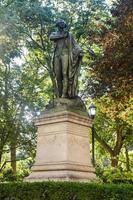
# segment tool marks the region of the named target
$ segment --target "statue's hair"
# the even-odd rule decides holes
[[[59,27],[60,26],[60,22],[63,22],[64,24],[64,28],[68,27],[67,26],[66,22],[64,20],[60,19],[58,21],[57,19],[56,26]]]

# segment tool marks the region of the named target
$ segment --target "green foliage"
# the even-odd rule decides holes
[[[95,120],[95,137],[99,143],[100,144],[96,143],[96,157],[98,165],[100,165],[104,167],[104,162],[108,161],[107,162],[109,167],[110,166],[110,162],[112,165],[113,166],[122,167],[124,171],[125,170],[127,166],[127,170],[132,169],[132,164],[131,159],[132,161],[131,153],[129,148],[133,142],[133,128],[131,124],[131,112],[127,112],[127,108],[124,103],[115,101],[113,99],[106,95],[105,95],[100,98],[95,100],[97,107],[97,114]],[[113,165],[113,162],[114,156],[118,162],[116,165]],[[129,99],[128,105],[131,106],[130,101]],[[125,152],[126,150],[127,148],[127,153]],[[111,159],[112,163],[111,162],[110,161]],[[126,111],[126,116],[125,114]]]
[[[133,173],[129,171],[129,172],[124,171],[126,172],[121,171],[123,170],[117,169],[111,168],[113,169],[110,169],[104,170],[103,177],[104,180],[106,180],[106,182],[119,183],[133,183]]]
[[[0,180],[1,182],[6,181],[12,181],[10,182],[16,181],[17,177],[16,179],[16,175],[14,175],[12,168],[8,168],[7,170],[4,170],[0,178]]]
[[[5,152],[10,152],[14,150],[14,159],[13,157],[13,152],[11,158],[7,159],[9,160],[13,160],[14,164],[17,162],[16,153],[18,151],[26,156],[24,157],[32,156],[32,159],[35,155],[36,139],[36,128],[34,125],[33,120],[37,115],[45,106],[48,102],[50,97],[52,94],[51,84],[48,77],[48,73],[45,68],[46,63],[44,58],[46,57],[44,51],[40,50],[39,44],[37,43],[39,39],[36,37],[36,33],[41,25],[43,26],[42,31],[42,35],[46,35],[43,31],[45,26],[41,22],[47,21],[47,14],[52,10],[43,7],[41,3],[33,1],[21,1],[17,0],[15,1],[2,1],[0,9],[0,15],[1,23],[0,25],[2,28],[0,32],[0,165],[2,166],[5,161],[3,158]],[[42,65],[36,61],[36,55],[44,60]],[[30,39],[33,32],[37,41]],[[16,59],[21,62],[19,64]],[[47,35],[47,40],[48,42],[48,33]],[[44,57],[42,58],[42,54]]]
[[[99,167],[98,165],[96,168],[97,177],[98,176],[103,183],[116,183],[118,184],[123,183],[132,184],[133,182],[133,175],[132,171],[123,171],[122,168],[114,168],[104,167],[104,169]]]
[[[3,200],[9,199],[26,200],[56,200],[102,200],[100,199],[107,200],[132,200],[133,194],[133,186],[131,185],[116,185],[112,184],[108,185],[95,184],[91,183],[81,183],[61,182],[63,183],[57,182],[45,182],[39,183],[35,182],[37,183],[20,183],[8,184],[10,183],[2,184],[0,186],[0,199]]]
[[[14,174],[13,170],[10,165],[11,161],[7,161],[7,163],[5,164],[0,172],[0,182],[4,182],[6,181],[10,182],[15,181],[21,181],[31,173],[30,168],[33,164],[33,156],[32,158],[28,158],[23,160],[22,155],[20,156],[21,153],[20,152],[18,156],[17,154],[16,168],[17,166],[17,172]],[[8,158],[7,156],[7,158],[5,158],[5,160],[9,160],[9,156],[7,153]]]

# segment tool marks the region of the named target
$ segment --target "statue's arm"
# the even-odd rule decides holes
[[[80,46],[75,40],[71,34],[72,44],[73,46],[77,51],[80,57],[81,55],[81,58],[84,54],[82,48]]]
[[[49,37],[50,40],[56,40],[57,38],[57,33],[56,32],[52,32]]]
[[[60,39],[67,38],[68,37],[68,33],[65,33],[61,34],[57,32],[53,32],[51,33],[49,39],[50,37],[50,40],[54,41]]]

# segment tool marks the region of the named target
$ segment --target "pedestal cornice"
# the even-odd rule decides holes
[[[92,127],[92,120],[85,116],[81,115],[78,114],[73,112],[67,111],[61,111],[59,112],[42,114],[39,118],[34,120],[35,121],[35,125],[39,126],[45,124],[53,124],[53,122],[55,123],[66,122],[70,122],[85,126],[90,127]]]

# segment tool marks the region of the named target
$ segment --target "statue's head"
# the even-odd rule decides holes
[[[56,27],[58,27],[58,29],[62,29],[62,30],[67,27],[67,25],[65,21],[61,19],[56,22]]]

